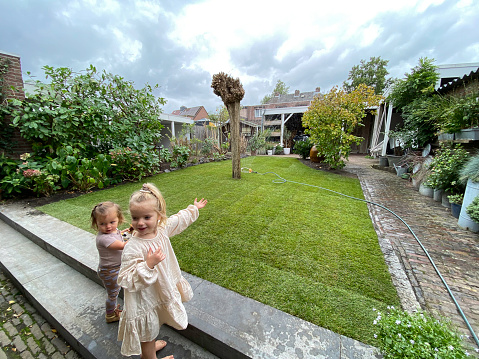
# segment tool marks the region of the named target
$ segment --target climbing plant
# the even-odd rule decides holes
[[[6,117],[10,114],[11,108],[9,105],[6,94],[7,90],[7,85],[5,79],[7,73],[9,69],[11,64],[11,60],[7,58],[0,58],[0,125],[0,148],[9,152],[12,150],[14,143],[12,140],[13,136],[13,128],[7,125],[6,121],[7,121]]]

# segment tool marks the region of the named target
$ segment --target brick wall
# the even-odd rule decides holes
[[[16,55],[0,52],[0,60],[9,62],[8,70],[4,77],[4,88],[2,92],[4,93],[6,98],[16,98],[20,100],[25,100],[25,94],[23,88],[23,81],[20,57]],[[14,129],[13,137],[9,142],[13,143],[13,157],[18,157],[21,153],[30,152],[32,151],[31,145],[26,140],[22,138],[18,129]],[[11,120],[8,116],[3,119],[3,126],[9,126]],[[5,152],[5,149],[0,148],[0,152]],[[11,89],[12,85],[15,89]]]

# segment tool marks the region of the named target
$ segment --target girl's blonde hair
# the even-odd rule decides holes
[[[167,220],[166,209],[166,204],[164,198],[159,190],[154,184],[150,183],[145,183],[140,190],[133,193],[130,198],[129,204],[135,203],[139,203],[150,200],[153,200],[155,204],[155,209],[159,215],[159,225],[165,224]]]
[[[118,225],[122,224],[124,222],[124,218],[123,214],[119,205],[115,203],[110,201],[105,201],[107,202],[102,202],[95,206],[92,211],[91,214],[91,226],[96,230],[98,230],[98,225],[97,220],[99,216],[105,216],[111,209],[115,209],[118,219]]]

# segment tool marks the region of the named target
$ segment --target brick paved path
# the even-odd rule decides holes
[[[8,358],[13,359],[19,358],[24,359],[36,358],[41,359],[77,359],[81,357],[60,337],[55,332],[45,319],[30,305],[20,292],[4,274],[0,271],[0,359]]]
[[[479,336],[479,235],[460,228],[449,210],[431,198],[422,195],[407,181],[389,172],[372,168],[371,164],[378,164],[378,160],[369,159],[359,155],[351,157],[345,169],[358,175],[367,199],[389,208],[405,220],[424,246],[451,290],[477,336]],[[389,240],[404,268],[421,307],[440,314],[452,320],[465,335],[470,334],[451,297],[422,249],[403,223],[391,214],[378,206],[372,206],[373,220],[380,235]]]

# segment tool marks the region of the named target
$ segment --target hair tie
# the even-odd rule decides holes
[[[140,190],[140,192],[145,193],[152,193],[150,189],[145,185],[144,184]]]

